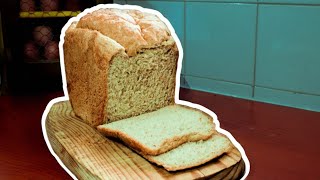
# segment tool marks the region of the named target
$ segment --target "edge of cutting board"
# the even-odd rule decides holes
[[[57,102],[52,106],[47,116],[45,124],[49,141],[54,151],[69,170],[79,179],[208,179],[238,179],[243,176],[245,168],[240,152],[235,148],[230,152],[222,156],[203,165],[190,169],[174,172],[168,172],[163,168],[156,165],[152,164],[145,159],[128,148],[120,142],[116,140],[107,138],[101,135],[97,130],[82,122],[79,118],[74,115],[69,101]]]

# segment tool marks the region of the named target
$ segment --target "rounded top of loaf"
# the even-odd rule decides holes
[[[114,9],[110,8],[106,8],[104,9],[100,9],[88,14],[81,18],[77,24],[77,28],[84,28],[98,31],[104,35],[114,40],[124,47],[126,51],[129,56],[133,56],[137,54],[141,49],[146,48],[151,48],[155,47],[160,46],[162,42],[169,40],[171,36],[170,32],[165,23],[160,20],[157,16],[152,14],[135,10]]]

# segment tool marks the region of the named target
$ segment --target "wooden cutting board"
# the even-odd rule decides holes
[[[80,179],[168,179],[201,179],[205,178],[216,179],[237,179],[243,176],[245,166],[240,153],[236,148],[229,153],[198,167],[175,172],[168,172],[163,168],[150,163],[142,157],[134,152],[118,141],[114,139],[109,139],[103,136],[95,129],[82,122],[74,115],[69,101],[64,101],[53,105],[46,119],[46,127],[49,140],[52,147],[55,152],[69,169]]]

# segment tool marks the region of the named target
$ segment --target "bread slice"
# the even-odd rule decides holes
[[[205,140],[211,137],[214,132],[214,128],[215,128],[212,117],[199,110],[180,105],[170,105],[172,106],[167,106],[156,111],[148,113],[122,120],[98,126],[97,129],[103,134],[109,137],[114,137],[119,138],[130,147],[143,154],[150,155],[158,155],[168,151],[186,142],[193,141]]]
[[[176,148],[172,150],[162,154],[155,156],[146,155],[140,154],[148,160],[158,165],[163,166],[166,170],[171,171],[175,171],[189,168],[197,166],[203,164],[228,152],[232,150],[233,146],[228,138],[220,134],[215,134],[207,140],[203,141],[203,140],[195,142],[190,142],[183,144]]]
[[[174,40],[166,26],[157,16],[150,14],[134,10],[109,9],[99,9],[82,17],[78,22],[74,22],[68,29],[65,34],[63,47],[66,76],[69,98],[75,114],[88,124],[95,127],[95,126],[107,123],[153,111],[168,105],[174,104],[175,81],[178,57],[178,49]]]

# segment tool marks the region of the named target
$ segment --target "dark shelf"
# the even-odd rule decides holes
[[[53,60],[39,59],[41,60],[25,60],[23,61],[27,64],[55,64],[60,63],[60,60],[57,59]]]

